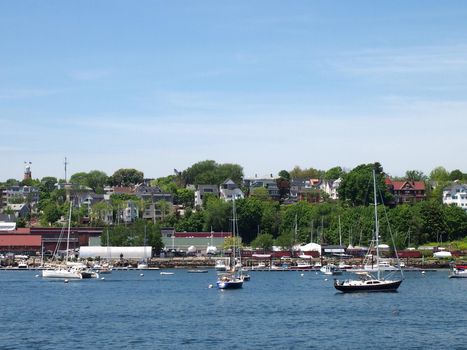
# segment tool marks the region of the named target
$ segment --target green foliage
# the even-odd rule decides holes
[[[117,246],[141,246],[145,244],[144,238],[146,233],[146,244],[152,246],[154,250],[159,251],[163,248],[162,237],[161,239],[160,228],[158,223],[147,222],[143,220],[137,220],[136,222],[130,225],[119,225],[109,228],[109,235],[110,245]],[[104,236],[104,240],[103,244],[106,244]]]
[[[206,204],[206,208],[204,212],[204,217],[205,221],[203,229],[205,231],[221,231],[228,232],[230,227],[229,223],[232,215],[231,203],[227,203],[216,197],[208,197]]]
[[[177,177],[173,175],[170,175],[165,177],[161,177],[151,181],[151,186],[155,187],[159,187],[163,192],[169,193],[176,194],[179,189],[179,186],[177,185],[178,177]]]
[[[63,209],[58,206],[54,202],[50,201],[44,206],[43,210],[43,214],[41,218],[41,224],[44,226],[48,226],[57,222],[61,217],[64,213]]]
[[[263,201],[271,200],[267,189],[263,187],[255,187],[257,188],[253,188],[250,194],[250,197],[253,198]]]
[[[281,178],[289,181],[291,178],[290,174],[289,172],[285,170],[281,170],[278,174]]]
[[[118,169],[113,175],[109,177],[108,181],[109,181],[110,185],[117,186],[130,186],[138,184],[143,182],[144,178],[144,173],[135,169]]]
[[[449,173],[444,167],[440,166],[432,170],[429,177],[430,177],[430,180],[435,181],[448,181],[449,179]]]
[[[290,173],[290,177],[293,179],[298,178],[303,178],[312,179],[319,178],[322,176],[323,172],[322,170],[318,170],[313,168],[303,169],[302,170],[299,166],[295,166],[289,173]]]
[[[87,186],[87,175],[89,175],[85,172],[79,172],[74,174],[70,177],[69,182],[72,184],[84,186]]]
[[[389,203],[392,199],[391,193],[390,195],[385,184],[385,174],[382,167],[378,162],[373,164],[361,164],[343,176],[341,185],[338,189],[339,196],[341,200],[354,206],[361,205],[368,205],[369,203],[373,203],[373,184],[372,171],[374,168],[376,175],[376,183],[378,194],[378,201],[381,193],[384,203]]]
[[[57,184],[57,178],[53,177],[43,177],[41,180],[39,187],[39,191],[41,192],[41,196],[44,193],[49,193],[55,190],[55,184]]]
[[[324,179],[327,180],[336,180],[338,179],[344,174],[343,170],[339,165],[328,170],[324,173]]]
[[[193,212],[191,210],[187,210],[184,217],[181,218],[175,225],[176,230],[180,232],[199,232],[203,231],[203,228],[205,220],[203,211],[199,211]]]
[[[95,170],[91,170],[87,175],[86,182],[86,186],[90,187],[94,192],[100,194],[104,193],[104,187],[108,180],[108,177],[106,173],[101,171]]]
[[[262,202],[255,198],[249,198],[236,201],[239,234],[244,242],[248,243],[252,241],[256,235],[258,231],[258,227],[261,223],[262,215]]]
[[[251,244],[252,248],[257,249],[255,248],[259,248],[265,251],[270,251],[272,248],[274,244],[274,239],[272,235],[267,233],[263,233],[259,235],[251,242]]]
[[[205,184],[212,184],[219,185],[229,178],[239,185],[242,181],[243,175],[243,169],[240,165],[227,163],[225,164],[219,164],[212,160],[206,160],[194,164],[190,167],[182,172],[182,178],[185,184],[192,184],[196,185]]]
[[[273,245],[281,247],[284,250],[291,250],[292,247],[294,243],[294,235],[292,231],[282,232],[275,240]]]
[[[176,190],[176,193],[174,199],[174,203],[183,205],[186,207],[194,208],[194,191],[184,188],[180,188]]]
[[[451,173],[449,175],[449,180],[453,181],[458,180],[462,180],[464,178],[464,174],[458,169],[451,171]]]
[[[409,181],[425,181],[428,179],[426,175],[421,171],[417,170],[408,170],[405,175],[405,179]]]

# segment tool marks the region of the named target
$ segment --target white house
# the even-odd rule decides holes
[[[340,177],[339,179],[333,180],[327,180],[322,182],[320,186],[320,189],[327,193],[331,199],[337,200],[339,198],[337,190],[339,187],[341,183],[342,179]]]
[[[230,179],[227,179],[220,187],[220,198],[225,201],[231,201],[235,199],[235,200],[242,199],[244,198],[244,194],[238,186]]]
[[[448,187],[443,190],[443,203],[449,205],[454,204],[459,207],[467,211],[467,185],[457,183]]]

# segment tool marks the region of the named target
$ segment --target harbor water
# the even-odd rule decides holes
[[[0,299],[2,326],[0,338],[0,349],[182,349],[375,349],[379,348],[414,349],[467,349],[467,279],[449,279],[447,271],[408,273],[398,292],[341,294],[334,289],[332,277],[313,272],[250,272],[251,281],[245,283],[243,289],[222,291],[215,288],[216,273],[213,269],[206,273],[190,273],[182,269],[175,269],[173,275],[161,275],[160,271],[115,271],[101,279],[70,281],[66,283],[62,280],[45,280],[37,276],[41,271],[0,271]]]

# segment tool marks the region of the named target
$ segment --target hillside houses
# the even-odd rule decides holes
[[[444,204],[451,205],[455,205],[467,211],[467,185],[458,183],[457,183],[445,188],[443,191],[443,195],[442,200]]]

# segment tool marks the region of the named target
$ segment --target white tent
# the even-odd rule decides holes
[[[218,251],[216,246],[207,246],[206,253],[207,254],[216,254],[217,252]]]
[[[439,258],[448,258],[452,257],[452,254],[450,252],[446,251],[438,251],[433,254],[434,257]]]
[[[80,246],[79,257],[82,258],[92,258],[99,257],[103,259],[107,258],[114,259],[120,259],[121,255],[123,259],[141,259],[150,258],[152,255],[152,246],[123,247],[113,246],[109,247],[101,246]]]
[[[309,243],[304,245],[303,245],[299,247],[299,249],[301,252],[305,252],[316,251],[320,253],[321,253],[321,245],[314,243]]]

